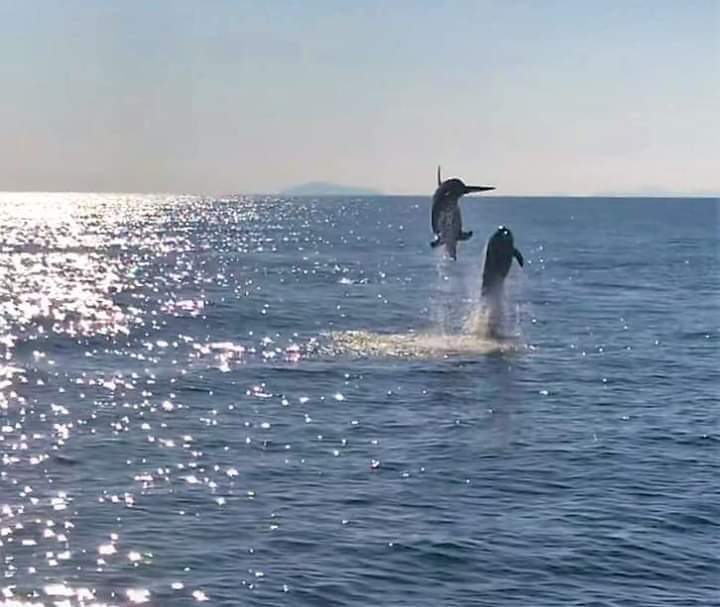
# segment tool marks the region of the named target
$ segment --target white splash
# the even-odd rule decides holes
[[[435,300],[430,304],[431,327],[423,331],[410,330],[406,333],[382,333],[365,330],[334,332],[330,334],[332,342],[329,347],[332,354],[347,354],[370,357],[427,358],[446,358],[456,356],[468,356],[525,351],[533,348],[524,343],[520,329],[520,307],[512,305],[502,288],[489,297],[479,297],[480,284],[469,287],[475,296],[464,300],[446,283],[451,282],[439,266],[440,288]],[[453,322],[453,317],[458,318],[458,322]]]
[[[441,334],[425,333],[385,334],[362,330],[331,333],[334,353],[356,354],[361,356],[409,358],[431,358],[467,355],[482,355],[500,352],[509,352],[522,350],[526,347],[518,340],[513,338],[495,338],[474,334]]]

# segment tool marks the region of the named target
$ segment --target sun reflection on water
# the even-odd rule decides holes
[[[209,468],[193,434],[177,431],[173,417],[186,411],[186,404],[171,390],[158,390],[159,382],[177,383],[192,369],[214,369],[227,372],[251,358],[288,360],[301,351],[293,338],[250,338],[247,343],[214,340],[200,334],[163,335],[168,318],[204,321],[213,286],[243,283],[225,270],[213,267],[210,252],[235,247],[240,251],[273,246],[266,233],[252,232],[240,239],[212,230],[216,243],[193,241],[194,231],[206,221],[219,221],[224,229],[258,217],[257,201],[242,198],[220,203],[195,197],[22,193],[0,193],[0,413],[0,557],[3,573],[0,602],[4,607],[37,605],[63,607],[153,603],[164,592],[182,593],[193,602],[209,602],[213,597],[187,580],[168,582],[162,591],[151,584],[157,560],[142,538],[128,538],[121,523],[134,511],[142,512],[150,495],[172,496],[182,482],[193,490],[207,491],[214,508],[224,506],[232,480],[218,464]],[[95,463],[130,472],[111,481]],[[210,220],[206,212],[221,203],[224,211]],[[118,450],[118,446],[129,440],[132,446]],[[86,517],[92,509],[94,522]]]

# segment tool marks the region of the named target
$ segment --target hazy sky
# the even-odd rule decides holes
[[[0,190],[45,190],[218,193],[271,192],[299,182],[321,180],[376,187],[388,192],[421,193],[433,190],[436,163],[469,182],[496,184],[500,193],[588,193],[652,188],[677,191],[720,191],[720,0],[626,0],[368,1],[256,0],[252,1],[0,0]]]

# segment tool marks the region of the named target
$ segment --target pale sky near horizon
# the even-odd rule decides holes
[[[436,164],[471,183],[494,184],[499,194],[597,193],[647,190],[720,193],[720,0],[654,0],[374,1],[192,1],[0,0],[0,190],[225,193],[273,192],[306,181],[326,181],[377,188],[389,193],[425,193],[434,189]]]

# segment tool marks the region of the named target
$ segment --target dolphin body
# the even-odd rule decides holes
[[[522,255],[515,247],[512,232],[506,227],[500,226],[494,233],[488,241],[484,266],[481,292],[483,296],[499,295],[510,268],[514,257],[520,266],[524,267],[524,260]]]
[[[463,232],[461,214],[458,203],[461,196],[474,192],[494,190],[494,186],[469,186],[459,179],[455,177],[442,182],[440,166],[438,166],[437,176],[438,186],[433,196],[432,203],[431,220],[432,228],[435,238],[430,244],[434,248],[440,245],[445,245],[447,253],[451,259],[455,260],[457,256],[457,242],[468,240],[472,235],[473,231]]]

